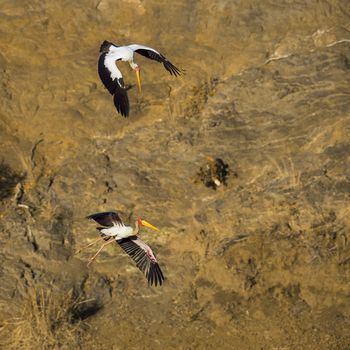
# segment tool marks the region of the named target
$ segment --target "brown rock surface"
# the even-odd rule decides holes
[[[3,0],[0,7],[0,137],[2,151],[0,161],[0,348],[122,349],[349,349],[350,305],[349,299],[350,159],[350,6],[348,1],[183,1],[172,2],[149,0],[33,1]],[[117,209],[130,222],[141,216],[162,229],[161,234],[141,233],[156,252],[167,279],[161,288],[148,288],[144,277],[117,246],[110,247],[87,269],[86,262],[94,250],[75,255],[75,251],[96,236],[94,225],[83,218],[92,212]],[[142,69],[143,96],[134,89],[130,91],[131,112],[128,120],[116,115],[111,98],[99,80],[96,69],[99,44],[106,39],[122,44],[137,43],[149,45],[164,53],[174,64],[186,70],[186,75],[175,80],[161,66],[142,57],[136,58]],[[198,180],[198,173],[208,158],[219,158],[229,165],[227,184],[212,190]],[[135,78],[126,64],[121,67],[126,83],[135,83]]]

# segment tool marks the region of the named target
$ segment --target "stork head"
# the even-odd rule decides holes
[[[138,223],[139,227],[144,226],[152,229],[158,231],[160,231],[160,229],[159,229],[146,221],[140,218],[138,219],[137,220],[137,225]]]
[[[135,72],[136,73],[137,81],[140,94],[142,92],[141,87],[140,72],[140,68],[137,63],[131,62],[130,64],[132,68]]]

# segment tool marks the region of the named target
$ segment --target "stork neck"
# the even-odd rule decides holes
[[[137,219],[135,223],[135,228],[133,234],[136,235],[139,233],[139,228],[140,230],[139,226],[138,221]]]
[[[131,67],[133,70],[137,70],[139,68],[137,64],[132,61],[129,61],[129,63]]]

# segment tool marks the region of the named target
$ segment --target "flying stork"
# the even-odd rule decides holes
[[[89,247],[98,242],[103,240],[105,241],[95,255],[90,258],[88,265],[90,265],[105,246],[116,241],[125,252],[135,261],[137,266],[145,275],[148,281],[149,285],[157,284],[162,285],[164,280],[164,276],[158,264],[157,260],[150,247],[137,236],[141,226],[145,226],[157,231],[161,230],[142,219],[137,219],[135,223],[135,229],[129,226],[125,226],[117,212],[101,212],[87,216],[87,219],[93,220],[102,226],[97,228],[100,232],[101,237],[79,250],[77,253]]]
[[[98,65],[98,72],[102,82],[106,88],[114,98],[114,103],[117,110],[122,116],[127,117],[129,114],[129,103],[127,91],[130,87],[125,87],[122,75],[116,64],[120,60],[128,63],[135,72],[140,93],[141,93],[140,70],[139,65],[134,62],[134,52],[148,58],[162,63],[167,71],[172,75],[177,76],[181,74],[181,70],[173,65],[168,59],[154,49],[146,46],[135,44],[124,46],[119,46],[105,40],[100,47],[100,55]]]

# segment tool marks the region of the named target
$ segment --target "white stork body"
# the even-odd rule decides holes
[[[89,246],[100,240],[108,241],[102,245],[98,251],[90,260],[89,264],[91,263],[105,246],[116,241],[123,250],[135,261],[138,268],[145,274],[149,284],[152,285],[153,283],[161,285],[164,280],[164,276],[158,264],[157,260],[150,247],[137,236],[142,225],[153,229],[159,231],[158,229],[146,221],[139,218],[135,223],[135,229],[129,226],[125,226],[119,216],[116,212],[103,212],[89,215],[87,218],[93,220],[103,226],[105,226],[96,228],[100,231],[102,238],[99,239],[88,245]]]
[[[133,228],[129,226],[119,225],[114,225],[111,227],[105,228],[101,228],[100,230],[101,234],[102,234],[108,237],[112,237],[116,239],[116,240],[126,238],[133,235],[134,233],[132,232],[134,232]]]
[[[178,76],[182,72],[176,67],[161,54],[152,48],[145,46],[136,44],[125,46],[118,46],[104,40],[100,48],[100,56],[98,64],[98,70],[101,80],[110,93],[114,96],[114,103],[118,112],[125,117],[127,117],[129,113],[129,102],[127,94],[128,88],[125,87],[122,74],[116,64],[117,61],[121,61],[128,62],[131,68],[135,71],[140,91],[141,93],[140,72],[140,68],[134,61],[134,54],[135,52],[143,56],[162,63],[167,71],[172,75]]]

